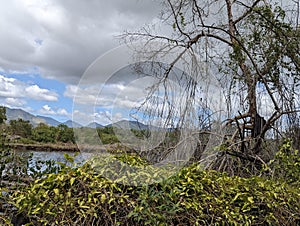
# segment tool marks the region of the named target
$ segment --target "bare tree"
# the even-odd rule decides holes
[[[161,56],[176,52],[172,55],[173,59],[159,80],[159,84],[165,84],[171,73],[180,61],[184,62],[184,70],[190,76],[184,78],[185,84],[185,101],[181,103],[185,110],[180,119],[182,122],[191,116],[189,112],[197,101],[203,102],[197,94],[200,79],[213,75],[207,74],[207,68],[214,72],[217,79],[223,87],[223,94],[226,100],[228,113],[226,122],[227,126],[237,128],[236,132],[232,133],[230,147],[235,142],[237,148],[226,149],[226,154],[235,156],[246,161],[254,162],[262,161],[262,143],[266,134],[280,119],[285,120],[291,115],[298,116],[299,104],[295,102],[299,96],[299,69],[300,63],[299,52],[299,29],[298,25],[299,11],[299,1],[289,1],[284,10],[275,1],[251,0],[217,0],[211,1],[187,0],[166,0],[164,6],[161,17],[165,24],[174,30],[167,35],[160,35],[151,28],[144,28],[137,32],[127,32],[123,37],[127,43],[138,40],[146,41],[145,47],[138,50],[138,56],[147,55],[149,60],[157,62]],[[263,99],[267,100],[267,112],[262,118],[262,110],[258,103]],[[160,87],[156,85],[152,87],[149,97]],[[164,104],[168,102],[170,92],[165,92]],[[169,108],[168,115],[172,115],[176,109]],[[152,45],[156,41],[162,41],[163,45]],[[292,19],[292,15],[297,15],[297,20]],[[232,103],[239,99],[238,105]],[[200,117],[196,114],[191,114],[195,117]],[[240,93],[238,97],[235,92]]]

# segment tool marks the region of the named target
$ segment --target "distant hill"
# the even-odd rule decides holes
[[[47,124],[56,126],[56,125],[60,124],[59,122],[51,118],[46,117],[38,116],[33,115],[21,109],[16,109],[6,108],[6,113],[7,119],[8,121],[13,120],[18,120],[19,118],[30,122],[31,124],[35,126],[39,124],[40,123],[45,123]]]
[[[50,117],[40,116],[36,116],[25,111],[21,109],[16,109],[6,108],[6,113],[7,119],[8,121],[13,120],[17,120],[20,118],[24,120],[29,121],[33,126],[37,126],[39,123],[43,123],[47,124],[51,126],[57,126],[60,124],[64,124],[68,126],[69,127],[81,127],[81,125],[77,123],[70,120],[67,121],[63,123],[56,120]]]
[[[11,109],[6,107],[6,116],[8,121],[13,120],[18,120],[16,119],[20,118],[24,120],[33,121],[34,116],[31,114],[23,110],[19,109]]]
[[[136,121],[133,121],[123,120],[121,121],[104,126],[106,127],[110,127],[123,128],[127,128],[129,127],[130,129],[139,130],[148,130],[149,128],[150,127],[140,122]]]
[[[63,124],[62,123],[50,117],[40,116],[35,116],[35,117],[44,121],[44,123],[45,123],[51,126],[58,126],[59,124]]]
[[[92,122],[90,123],[85,127],[94,128],[104,128],[104,126],[96,122]]]
[[[82,127],[82,125],[71,120],[69,120],[63,123],[62,124],[66,125],[71,128],[78,128]]]
[[[69,120],[65,122],[60,122],[50,117],[41,116],[37,115],[37,116],[29,113],[21,109],[16,109],[6,108],[6,113],[7,119],[8,121],[13,120],[17,120],[20,118],[24,120],[28,120],[33,126],[37,126],[39,123],[43,123],[47,124],[51,126],[59,126],[57,125],[62,124],[66,125],[71,128],[76,128],[83,127],[82,125],[71,120]],[[128,128],[136,130],[149,130],[147,129],[156,130],[160,128],[153,126],[149,126],[137,121],[133,121],[124,120],[104,126],[96,122],[93,122],[84,127],[93,128],[115,127],[120,128]]]

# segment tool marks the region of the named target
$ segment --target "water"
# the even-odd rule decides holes
[[[66,154],[74,158],[74,163],[78,164],[76,165],[81,165],[85,163],[92,155],[91,153],[70,153],[50,151],[17,151],[16,154],[28,159],[28,169],[32,168],[37,171],[41,172],[46,170],[47,166],[46,162],[50,162],[51,161],[53,162],[52,166],[56,166],[60,165],[57,163],[62,163],[67,165],[70,166],[73,164],[65,158],[65,154]]]

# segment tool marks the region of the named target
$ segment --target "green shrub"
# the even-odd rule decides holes
[[[293,185],[296,186],[300,187],[300,154],[298,150],[294,149],[293,148],[291,142],[288,140],[284,142],[284,143],[276,154],[274,159],[272,160],[266,165],[264,170],[269,173],[269,178],[276,180],[283,181]]]
[[[34,225],[42,224],[47,225],[297,225],[300,221],[300,188],[291,184],[266,178],[255,176],[248,178],[230,177],[226,174],[214,171],[204,171],[197,164],[182,169],[176,174],[161,182],[147,185],[139,183],[141,178],[158,179],[162,174],[166,175],[172,170],[151,167],[140,156],[120,154],[114,157],[110,156],[95,160],[93,169],[89,163],[81,167],[71,167],[63,166],[61,172],[37,180],[29,187],[24,190],[16,192],[13,197],[14,202],[19,211],[27,213]],[[126,171],[127,174],[131,174],[131,179],[136,182],[136,186],[128,184],[120,175],[124,171],[127,164],[137,167],[138,171]],[[111,173],[107,179],[101,176],[105,171]],[[119,180],[113,181],[119,177]]]
[[[52,126],[48,126],[47,124],[41,123],[38,126],[33,129],[32,134],[33,140],[38,142],[47,143],[54,143],[56,140],[56,135],[58,134],[58,130],[56,127]]]
[[[299,188],[295,188],[288,185],[275,182],[258,177],[247,178],[233,177],[214,171],[204,171],[195,166],[183,169],[175,177],[171,178],[158,186],[151,186],[140,193],[136,203],[140,204],[129,215],[134,217],[139,224],[152,225],[223,225],[227,224],[232,225],[282,225],[287,223],[294,224],[300,220],[300,197]]]
[[[47,178],[36,180],[34,184],[25,191],[19,192],[14,195],[15,204],[21,212],[25,212],[29,215],[31,220],[34,224],[55,225],[117,225],[121,222],[127,222],[126,218],[131,209],[133,204],[129,197],[134,195],[134,191],[118,185],[94,173],[92,169],[87,165],[74,169],[66,166],[59,174],[49,174]]]

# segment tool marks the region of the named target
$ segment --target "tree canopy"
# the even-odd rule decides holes
[[[168,34],[160,34],[153,28],[144,28],[136,32],[127,32],[122,36],[127,44],[139,40],[144,40],[146,44],[137,53],[137,57],[142,54],[150,60],[158,63],[163,54],[174,58],[165,70],[159,82],[164,85],[166,90],[170,89],[165,82],[173,69],[183,61],[185,71],[189,76],[184,87],[186,98],[181,104],[181,110],[169,108],[169,118],[171,122],[174,111],[181,111],[180,121],[190,121],[190,115],[185,112],[193,112],[193,106],[200,103],[202,107],[209,107],[211,99],[203,98],[199,94],[199,86],[203,85],[203,80],[214,76],[222,89],[226,113],[219,119],[224,120],[225,127],[236,128],[236,132],[232,133],[228,141],[233,141],[229,144],[231,151],[227,153],[245,160],[255,161],[263,155],[262,147],[266,135],[273,137],[291,125],[296,123],[299,116],[300,105],[299,101],[300,93],[299,87],[300,75],[300,55],[299,5],[296,0],[287,2],[258,0],[254,1],[244,0],[240,1],[230,0],[204,1],[193,0],[189,1],[179,0],[166,0],[161,16],[165,24],[174,30]],[[165,105],[171,105],[172,98],[164,98]],[[200,117],[203,111],[199,111],[193,118]],[[158,86],[152,86],[151,96]],[[152,45],[159,40],[160,45]],[[171,96],[169,91],[164,94]],[[185,122],[178,126],[186,125]]]
[[[6,108],[2,106],[0,108],[0,124],[4,123],[5,122],[7,118],[6,117]]]

